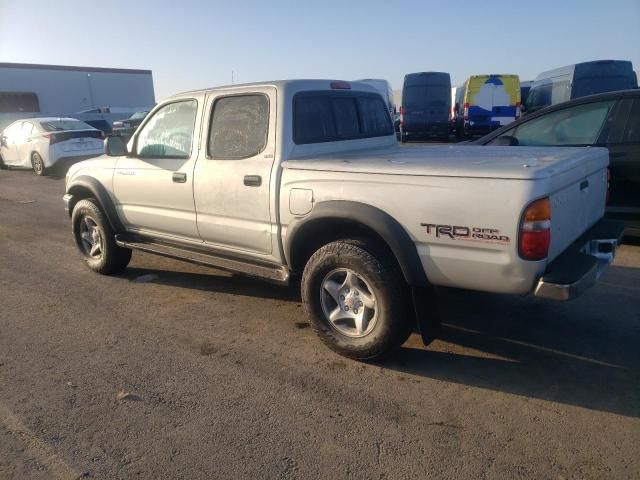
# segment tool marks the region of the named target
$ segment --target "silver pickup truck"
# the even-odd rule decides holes
[[[105,140],[106,155],[73,165],[66,178],[65,208],[71,216],[74,239],[89,268],[105,275],[125,269],[135,249],[285,283],[301,280],[302,299],[313,329],[332,350],[356,359],[376,358],[403,343],[416,325],[426,344],[437,336],[439,325],[433,287],[444,286],[522,295],[529,294],[561,300],[569,299],[594,283],[603,265],[611,262],[623,230],[621,224],[602,220],[607,194],[608,150],[596,148],[565,148],[426,146],[398,146],[390,116],[380,95],[370,85],[327,80],[291,80],[215,88],[178,94],[154,107],[126,146],[118,136]]]

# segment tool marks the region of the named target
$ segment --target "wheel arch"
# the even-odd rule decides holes
[[[89,198],[95,198],[101,208],[114,232],[119,233],[125,232],[125,228],[118,216],[114,203],[105,188],[97,179],[87,176],[80,176],[72,181],[72,182],[67,188],[67,193],[72,195],[69,205],[69,215],[71,215],[76,203],[81,200]]]
[[[284,248],[286,259],[293,272],[302,272],[307,261],[315,251],[323,245],[332,241],[353,236],[357,238],[374,238],[390,253],[400,268],[408,285],[418,287],[428,287],[429,283],[421,262],[414,242],[404,228],[392,216],[377,208],[363,203],[348,201],[327,201],[315,205],[311,214],[303,219],[295,222],[289,227]]]

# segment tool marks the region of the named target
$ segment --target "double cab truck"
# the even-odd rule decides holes
[[[325,344],[340,354],[359,360],[381,356],[404,342],[416,325],[426,344],[438,335],[435,287],[442,286],[568,300],[594,284],[603,267],[612,260],[623,230],[620,223],[602,220],[607,193],[608,150],[599,148],[428,146],[405,147],[398,144],[386,104],[374,88],[363,83],[325,80],[291,80],[214,88],[183,93],[163,101],[151,111],[126,145],[119,136],[105,139],[105,156],[77,163],[67,172],[64,205],[71,218],[73,237],[88,267],[101,274],[113,274],[127,267],[134,249],[263,278],[277,283],[301,282],[301,296],[310,324]]]

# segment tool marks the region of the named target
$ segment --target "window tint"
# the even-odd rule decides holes
[[[261,152],[266,145],[269,116],[269,105],[268,98],[264,95],[241,95],[221,98],[215,101],[211,123],[208,144],[208,155],[217,159],[239,159],[254,156]]]
[[[561,145],[590,145],[595,143],[611,108],[615,102],[611,101],[597,102],[556,111],[524,123],[508,133],[516,138],[519,145],[526,146]]]
[[[381,136],[389,134],[392,127],[389,122],[389,117],[386,111],[383,103],[381,99],[374,97],[360,97],[358,101],[362,115],[362,128],[365,135],[373,137],[377,136]]]
[[[393,134],[393,128],[387,108],[380,95],[358,92],[305,92],[294,95],[294,143],[299,144],[306,144],[382,136]]]
[[[640,143],[640,99],[635,99],[629,116],[625,133],[624,142],[631,143]]]
[[[616,103],[606,121],[604,125],[598,141],[599,144],[614,144],[622,142],[623,136],[625,132],[625,128],[633,102],[633,99],[629,98],[630,99],[622,99]]]
[[[331,105],[326,96],[297,96],[295,100],[294,127],[294,141],[298,144],[303,144],[335,140],[337,139],[335,123],[333,117]]]
[[[0,92],[0,112],[5,113],[28,112],[40,112],[38,98],[36,94],[31,92]]]
[[[449,99],[451,95],[451,88],[444,85],[416,85],[406,87],[403,93],[404,97],[404,107],[410,109],[416,109],[425,108],[433,102],[437,102],[446,105],[447,99]]]
[[[137,138],[137,153],[142,157],[165,158],[188,158],[191,152],[196,114],[197,104],[196,100],[189,100],[171,103],[161,107],[145,125]]]
[[[357,137],[360,133],[359,116],[355,98],[335,98],[331,101],[334,114],[335,114],[335,123],[338,137],[345,138],[350,138]]]
[[[54,120],[56,121],[40,122],[43,129],[48,132],[70,130],[76,130],[93,129],[93,127],[86,123],[78,120]]]

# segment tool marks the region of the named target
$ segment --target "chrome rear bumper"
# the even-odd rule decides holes
[[[603,219],[591,228],[570,247],[550,264],[545,272],[539,280],[534,292],[535,296],[556,300],[565,301],[574,298],[595,284],[607,265],[613,262],[616,250],[621,241],[624,231],[624,222]]]

